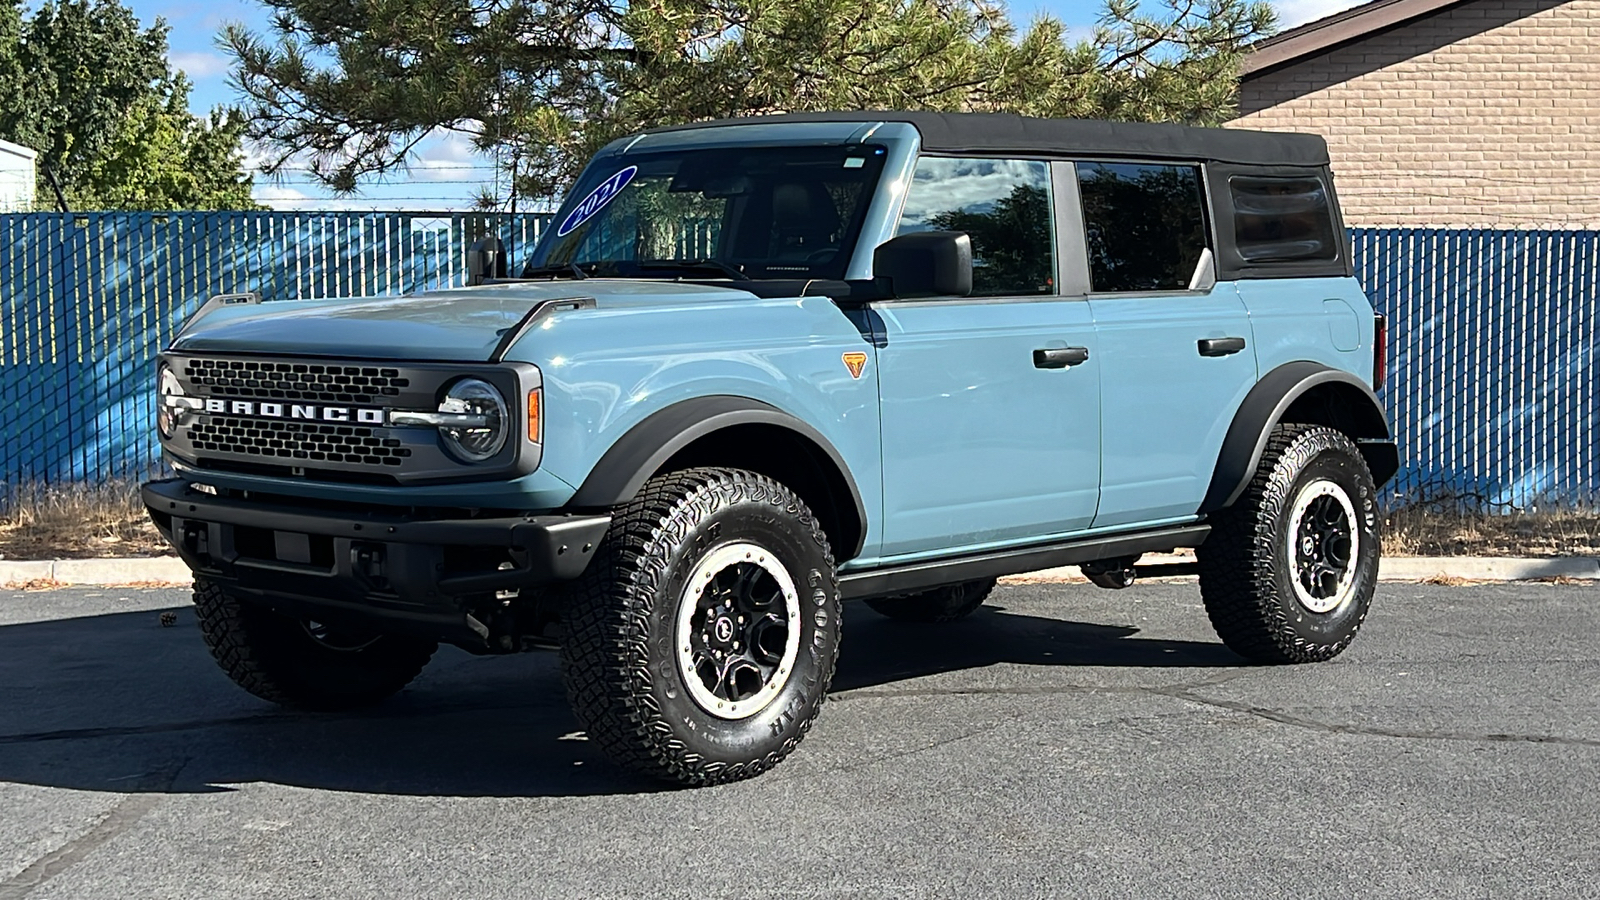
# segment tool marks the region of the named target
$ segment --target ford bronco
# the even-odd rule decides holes
[[[654,130],[615,141],[592,159],[524,264],[513,272],[496,240],[473,246],[469,286],[396,297],[265,302],[252,293],[211,298],[158,360],[158,431],[173,477],[142,489],[152,518],[193,572],[200,630],[225,673],[246,690],[275,703],[334,710],[379,702],[414,679],[442,641],[481,655],[557,647],[569,702],[592,741],[622,766],[697,785],[755,776],[789,755],[819,714],[839,653],[845,599],[909,623],[949,622],[977,610],[1002,575],[1076,564],[1098,585],[1123,588],[1140,574],[1194,573],[1218,636],[1244,659],[1271,664],[1328,660],[1349,645],[1370,608],[1379,556],[1378,487],[1397,471],[1397,450],[1374,392],[1383,371],[1384,328],[1355,279],[1323,140],[1306,135],[985,115],[868,112],[781,115]],[[1142,567],[1140,554],[1195,547],[1195,563]]]

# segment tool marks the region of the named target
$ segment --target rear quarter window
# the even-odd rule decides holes
[[[1234,212],[1234,238],[1239,257],[1247,263],[1260,263],[1338,260],[1341,244],[1337,237],[1329,194],[1322,181],[1315,177],[1232,175],[1227,181]]]

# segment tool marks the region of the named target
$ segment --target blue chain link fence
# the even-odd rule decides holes
[[[476,238],[492,233],[504,239],[512,255],[532,245],[549,216],[523,215],[229,212],[225,213],[0,215],[0,415],[5,423],[0,442],[0,489],[26,484],[142,477],[158,469],[159,453],[153,438],[153,359],[178,326],[211,294],[257,290],[265,301],[375,295],[463,284],[465,247]]]
[[[464,249],[475,237],[493,233],[506,240],[514,260],[533,243],[548,217],[537,215],[267,213],[0,215],[0,478],[0,486],[145,476],[160,465],[152,433],[152,359],[180,322],[211,294],[255,289],[268,301],[306,297],[375,295],[462,284]],[[1389,374],[1383,397],[1400,439],[1402,470],[1386,492],[1391,506],[1421,503],[1486,510],[1594,504],[1600,497],[1600,387],[1594,362],[1600,293],[1600,231],[1358,229],[1353,232],[1357,273],[1380,311],[1390,314]]]
[[[1596,368],[1596,316],[1600,309],[1600,232],[1557,230],[1354,229],[1355,271],[1379,311],[1390,315],[1388,385],[1380,392],[1399,440],[1402,468],[1386,492],[1390,507],[1427,503],[1442,508],[1492,511],[1555,506],[1593,506],[1600,497],[1600,368]]]

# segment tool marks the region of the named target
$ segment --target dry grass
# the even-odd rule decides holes
[[[1533,557],[1600,556],[1600,509],[1578,509],[1538,511],[1520,511],[1498,514],[1461,512],[1412,507],[1391,512],[1384,517],[1383,552],[1390,556],[1508,556]]]
[[[137,484],[128,480],[91,484],[29,485],[14,489],[0,500],[0,558],[9,560],[116,557],[167,555],[171,552],[151,523],[138,498]]]
[[[4,590],[36,592],[52,591],[71,586],[66,583],[51,579],[31,579],[23,582],[10,582],[0,585]]]
[[[1419,583],[1428,585],[1445,586],[1463,586],[1486,583],[1482,581],[1441,573],[1422,579]]]

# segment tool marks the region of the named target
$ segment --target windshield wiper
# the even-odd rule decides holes
[[[529,266],[524,268],[519,277],[524,278],[535,278],[543,276],[555,277],[566,276],[582,281],[590,276],[577,265],[577,263],[570,263],[552,264],[535,267]]]
[[[740,269],[727,263],[711,258],[664,260],[641,261],[634,264],[639,270],[651,270],[670,269],[690,272],[701,271],[714,271],[735,280],[748,281],[752,279]]]

